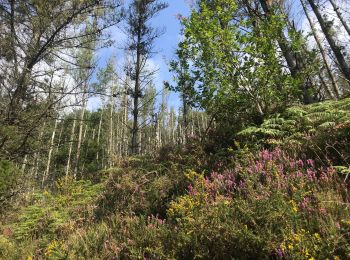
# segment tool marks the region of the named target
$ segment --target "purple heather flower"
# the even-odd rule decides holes
[[[309,159],[306,161],[309,166],[314,167],[315,165],[314,160],[310,159]]]
[[[299,167],[304,167],[304,162],[302,160],[298,160],[297,163]]]
[[[296,172],[296,176],[299,178],[303,176],[302,172],[299,170]]]
[[[278,258],[281,259],[284,257],[284,253],[282,249],[281,248],[277,248],[275,251]]]
[[[316,179],[316,176],[314,171],[310,169],[307,169],[307,174],[309,179],[312,180]]]

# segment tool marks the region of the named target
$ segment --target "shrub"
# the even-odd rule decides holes
[[[277,115],[267,119],[259,126],[252,126],[245,129],[238,133],[238,138],[246,144],[254,147],[258,144],[261,147],[269,148],[278,146],[284,149],[302,154],[306,154],[309,158],[314,158],[320,163],[325,163],[337,165],[350,165],[350,150],[349,146],[350,138],[350,99],[345,99],[340,101],[331,101],[304,106],[295,106],[287,109],[283,114]]]
[[[5,208],[5,207],[8,203],[10,198],[17,194],[20,190],[19,179],[20,175],[20,171],[10,162],[5,160],[0,160],[0,215]]]
[[[169,230],[166,225],[165,221],[153,216],[145,217],[130,215],[118,214],[111,217],[107,220],[85,230],[80,230],[70,236],[65,246],[65,248],[70,259],[112,259],[116,258],[121,259],[167,259],[167,250],[164,246],[164,235]]]
[[[103,218],[115,213],[131,213],[139,216],[155,215],[165,216],[168,203],[177,196],[184,193],[187,185],[183,174],[179,174],[181,171],[176,164],[165,165],[162,163],[158,163],[153,160],[143,159],[136,158],[128,161],[120,168],[111,169],[105,174],[109,176],[105,183],[105,189],[101,197],[98,202],[98,207],[96,211],[97,218]]]
[[[344,227],[340,224],[348,219],[349,209],[343,206],[350,200],[346,194],[346,187],[332,168],[316,168],[313,160],[300,160],[289,156],[280,150],[275,150],[271,152],[264,150],[252,160],[243,162],[232,169],[228,169],[221,173],[214,172],[208,177],[192,172],[187,175],[194,183],[188,187],[188,194],[180,197],[171,203],[168,213],[168,219],[177,229],[174,233],[174,243],[170,246],[175,252],[176,258],[188,258],[223,259],[232,257],[240,259],[247,259],[281,257],[302,258],[301,252],[308,252],[308,257],[324,258],[336,255],[347,259],[350,255],[349,246],[350,238],[349,233],[344,232]],[[292,244],[292,239],[298,233],[300,239],[304,239],[307,243]],[[302,237],[299,232],[304,232]]]
[[[3,259],[9,259],[9,258],[14,256],[15,254],[16,248],[15,244],[8,239],[4,236],[0,235],[0,258]]]
[[[42,256],[44,249],[57,240],[71,233],[77,228],[85,225],[94,219],[94,202],[97,198],[102,188],[101,184],[95,185],[88,181],[74,181],[70,179],[61,179],[56,184],[57,192],[52,192],[46,191],[42,192],[38,192],[32,195],[30,204],[22,208],[19,213],[18,219],[14,220],[12,227],[16,244],[27,243],[36,246],[31,252],[34,255],[38,254]],[[56,243],[55,246],[51,245],[53,249],[57,247]]]

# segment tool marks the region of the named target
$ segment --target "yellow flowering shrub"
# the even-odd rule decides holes
[[[45,252],[44,254],[47,259],[64,259],[65,255],[66,255],[63,249],[63,245],[64,243],[65,242],[61,241],[54,240],[49,243],[45,250]]]
[[[283,242],[280,247],[283,253],[283,256],[288,256],[294,259],[316,259],[319,254],[322,246],[322,242],[321,237],[319,233],[315,233],[313,234],[303,229],[301,229],[296,232],[292,232],[289,236],[287,236]]]

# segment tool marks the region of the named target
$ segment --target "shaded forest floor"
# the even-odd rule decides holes
[[[232,145],[222,145],[217,140],[224,138],[214,131],[204,141],[194,138],[184,147],[165,147],[154,157],[129,157],[120,162],[118,167],[98,172],[87,179],[76,181],[69,179],[60,179],[51,190],[28,190],[12,200],[1,217],[0,236],[0,258],[7,259],[232,259],[350,259],[350,247],[349,168],[350,158],[350,99],[335,102],[328,102],[307,106],[294,106],[283,113],[265,120],[261,125],[249,127],[235,135],[235,140],[226,141]]]

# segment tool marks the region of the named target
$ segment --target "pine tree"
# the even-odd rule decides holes
[[[129,41],[125,50],[129,51],[132,58],[132,64],[130,64],[129,70],[132,81],[133,79],[134,85],[131,94],[133,101],[133,108],[132,112],[133,118],[133,124],[131,132],[132,136],[131,145],[131,150],[132,154],[139,154],[139,148],[138,138],[139,132],[139,110],[140,100],[143,96],[143,90],[145,85],[153,75],[155,71],[147,71],[147,62],[154,52],[153,47],[154,40],[162,35],[162,31],[155,28],[149,24],[150,20],[154,17],[161,11],[167,7],[168,5],[158,0],[134,0],[130,3],[126,19],[126,30]]]

